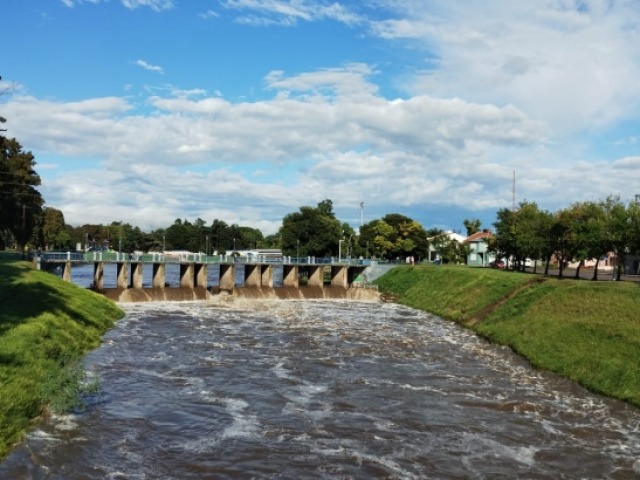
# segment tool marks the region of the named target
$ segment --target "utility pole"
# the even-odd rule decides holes
[[[515,212],[516,208],[516,199],[515,201],[516,195],[516,173],[514,169],[513,173],[512,190],[512,211]]]

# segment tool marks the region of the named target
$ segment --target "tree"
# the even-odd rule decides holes
[[[497,219],[494,223],[495,233],[495,237],[490,243],[490,249],[495,253],[497,257],[515,258],[520,255],[516,242],[517,232],[516,213],[510,209],[502,208],[497,213]]]
[[[327,199],[319,203],[316,208],[308,206],[300,207],[298,212],[287,214],[284,218],[280,233],[282,241],[282,250],[285,255],[327,257],[334,255],[338,252],[339,242],[344,233],[343,226],[339,220],[335,218],[331,200]]]
[[[51,207],[46,207],[43,212],[42,219],[42,240],[46,249],[56,249],[61,250],[69,247],[71,238],[68,231],[65,227],[65,219],[62,211]]]
[[[572,227],[573,235],[572,240],[574,244],[573,249],[574,257],[579,263],[576,269],[575,278],[579,278],[581,267],[586,260],[591,259],[596,259],[596,262],[592,279],[597,280],[599,262],[601,257],[608,252],[608,247],[605,232],[605,214],[604,210],[600,204],[593,202],[579,202],[573,204],[568,210]]]
[[[361,249],[366,248],[375,256],[383,258],[394,258],[412,256],[417,259],[426,258],[428,254],[428,242],[427,233],[417,221],[400,214],[393,213],[385,215],[382,219],[372,221],[362,226],[360,230],[359,244]]]
[[[470,236],[480,231],[481,225],[481,220],[477,219],[464,219],[463,223],[467,231],[467,236]]]
[[[44,200],[35,187],[41,184],[40,178],[34,169],[35,163],[33,155],[29,152],[24,152],[16,139],[10,139],[0,136],[0,231],[8,230],[13,236],[18,249],[23,250],[30,239],[36,226],[40,220]]]
[[[618,196],[610,196],[601,203],[605,216],[604,226],[605,230],[606,243],[610,251],[615,253],[618,266],[617,275],[617,280],[620,280],[622,266],[624,265],[627,254],[637,245],[638,240],[635,236],[638,229],[634,223],[634,218],[638,218],[637,213],[638,207],[635,202],[625,205]]]
[[[445,232],[442,232],[432,237],[431,238],[431,243],[434,250],[440,257],[442,263],[447,264],[451,263],[456,264],[464,263],[470,252],[470,248],[469,245],[460,243],[456,240],[452,238]]]

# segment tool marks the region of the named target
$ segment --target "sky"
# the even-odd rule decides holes
[[[276,233],[285,215],[330,198],[337,218],[355,227],[395,212],[419,221],[426,229],[464,230],[464,219],[481,219],[483,228],[492,228],[498,210],[526,200],[553,212],[580,201],[601,200],[612,194],[631,201],[640,191],[640,3],[636,0],[351,0],[3,0],[0,22],[0,115],[7,119],[5,136],[14,137],[34,156],[46,205],[63,211],[67,223],[76,226],[123,221],[147,231],[170,226],[177,219],[210,223],[215,219]]]

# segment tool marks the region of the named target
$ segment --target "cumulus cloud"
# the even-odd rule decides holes
[[[640,74],[640,3],[628,0],[613,2],[597,0],[574,2],[547,0],[539,2],[507,2],[500,0],[473,0],[462,4],[440,0],[429,2],[410,0],[399,2],[382,0],[393,14],[370,22],[372,34],[397,41],[411,41],[413,46],[420,46],[434,58],[432,67],[416,73],[414,80],[406,85],[411,94],[425,94],[443,97],[461,96],[468,100],[502,105],[511,103],[533,117],[538,118],[565,132],[573,132],[588,128],[601,128],[634,115],[640,105],[640,84],[636,81]]]
[[[103,170],[81,171],[42,182],[47,200],[79,220],[89,205],[110,204],[109,213],[148,227],[166,225],[190,211],[192,217],[233,219],[243,224],[258,222],[273,233],[284,215],[307,203],[313,205],[328,196],[338,208],[355,205],[365,199],[369,205],[391,204],[405,206],[453,204],[468,208],[498,206],[511,189],[498,184],[511,174],[499,165],[515,153],[545,145],[548,133],[544,124],[532,120],[516,108],[466,102],[460,99],[440,99],[422,95],[407,99],[387,100],[368,79],[373,70],[363,65],[286,76],[285,72],[270,72],[265,82],[274,95],[269,99],[252,102],[233,103],[198,89],[157,91],[141,106],[129,98],[106,97],[79,102],[59,102],[16,96],[7,105],[7,114],[16,119],[15,133],[42,157],[64,154],[82,161],[87,158],[99,159]],[[139,115],[140,108],[151,107],[154,115]],[[259,174],[269,168],[269,178]]]

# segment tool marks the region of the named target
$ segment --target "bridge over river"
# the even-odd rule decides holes
[[[234,292],[237,287],[252,287],[277,289],[281,287],[297,289],[302,286],[318,289],[329,287],[348,289],[355,287],[366,287],[370,279],[366,273],[374,263],[370,260],[342,258],[293,257],[285,256],[273,258],[265,256],[242,257],[222,255],[208,256],[201,254],[186,253],[178,255],[168,255],[157,253],[140,255],[135,254],[97,252],[83,253],[64,252],[60,253],[44,253],[35,257],[36,266],[44,270],[61,269],[62,279],[71,282],[73,269],[93,265],[91,288],[104,293],[114,290],[144,290],[195,289],[209,291],[216,288],[220,291]],[[169,285],[167,281],[167,266],[177,267],[179,273],[177,283]],[[105,278],[105,267],[115,265],[115,274],[110,283]],[[208,283],[212,276],[219,281],[215,286]],[[143,278],[149,279],[145,288]],[[276,271],[278,280],[274,281]]]

